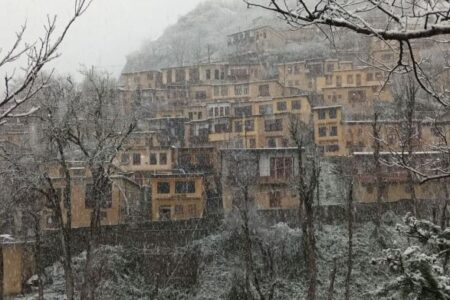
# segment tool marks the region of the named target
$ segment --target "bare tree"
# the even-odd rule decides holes
[[[382,143],[381,136],[381,127],[379,123],[379,112],[374,112],[374,118],[372,126],[373,144],[373,159],[374,171],[376,186],[376,204],[377,202],[375,225],[376,223],[377,233],[378,234],[381,224],[382,206],[384,191],[384,185],[382,173],[380,155]]]
[[[64,270],[67,299],[74,299],[74,280],[71,259],[71,194],[71,178],[68,159],[68,139],[67,130],[69,126],[71,111],[66,109],[69,102],[78,97],[78,94],[70,79],[52,79],[35,95],[36,101],[41,108],[39,112],[33,116],[40,133],[38,144],[30,146],[30,152],[20,156],[11,151],[3,151],[2,156],[9,166],[4,171],[12,173],[4,175],[15,177],[19,197],[17,203],[21,203],[26,200],[24,211],[29,214],[35,224],[36,252],[40,252],[40,243],[39,236],[40,228],[36,227],[41,220],[43,211],[50,210],[54,222],[60,238],[62,253],[62,263]],[[54,176],[49,172],[51,167],[56,167],[63,171],[59,174],[64,184],[63,193],[59,194],[54,183]],[[65,200],[64,211],[61,197]],[[29,198],[29,194],[38,196]]]
[[[247,152],[243,151],[231,154],[230,157],[230,175],[229,177],[236,189],[234,195],[233,205],[238,211],[242,223],[243,243],[243,256],[245,263],[245,284],[244,292],[246,296],[246,299],[254,299],[253,293],[253,289],[255,289],[261,299],[265,299],[260,283],[260,278],[258,278],[258,273],[255,269],[254,253],[254,244],[251,233],[250,224],[250,212],[254,203],[249,193],[252,185],[254,185],[257,179],[257,162],[253,156]]]
[[[0,70],[14,65],[15,62],[23,58],[27,61],[26,65],[19,67],[24,72],[18,76],[13,72],[12,74],[5,74],[4,81],[4,93],[0,98],[0,123],[4,122],[7,117],[17,117],[30,115],[38,109],[38,106],[28,107],[25,111],[17,112],[17,109],[33,99],[36,94],[49,83],[51,75],[43,76],[38,76],[43,68],[51,61],[59,56],[57,50],[66,36],[69,30],[77,19],[84,13],[91,3],[91,0],[74,0],[74,6],[73,15],[63,29],[60,35],[56,35],[56,15],[52,18],[49,17],[44,27],[44,34],[37,41],[30,43],[24,43],[23,39],[27,26],[23,25],[17,33],[13,45],[8,49],[0,49]]]
[[[298,175],[296,185],[299,198],[299,218],[302,225],[303,237],[306,251],[305,255],[308,278],[308,291],[307,300],[314,300],[316,297],[317,273],[316,259],[317,261],[314,222],[314,208],[313,210],[315,191],[318,187],[320,171],[320,166],[318,153],[313,141],[312,132],[307,128],[306,124],[302,123],[299,118],[293,117],[290,120],[290,135],[297,149],[298,163]]]
[[[101,209],[105,207],[111,192],[111,183],[110,176],[114,170],[112,162],[124,145],[124,143],[135,127],[134,120],[123,119],[118,112],[118,98],[116,82],[106,73],[99,73],[93,69],[83,71],[84,81],[81,87],[80,97],[69,103],[71,114],[71,125],[68,129],[68,140],[80,153],[81,157],[86,163],[92,179],[92,188],[90,196],[93,202],[93,206],[90,224],[90,235],[88,244],[84,285],[82,299],[95,299],[95,285],[96,279],[92,267],[92,256],[97,246],[101,220]]]

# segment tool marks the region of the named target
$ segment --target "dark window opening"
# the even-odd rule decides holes
[[[170,192],[170,183],[168,182],[158,182],[157,185],[157,193],[160,194],[169,194]]]
[[[195,193],[195,182],[193,181],[180,181],[175,183],[175,192],[178,193]]]

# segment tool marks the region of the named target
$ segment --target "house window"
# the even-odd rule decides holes
[[[366,76],[366,81],[373,81],[373,73],[367,73]]]
[[[211,117],[215,116],[214,115],[214,109],[213,108],[209,108],[208,112],[208,116]]]
[[[159,220],[164,221],[170,220],[171,218],[171,207],[169,206],[163,206],[159,207]]]
[[[225,116],[229,116],[230,114],[230,107],[225,107]]]
[[[269,204],[270,208],[277,208],[281,207],[281,195],[280,191],[270,191],[269,196]]]
[[[329,110],[329,118],[331,119],[335,119],[337,116],[337,110],[334,108],[333,108]]]
[[[348,97],[350,102],[356,102],[365,101],[366,99],[366,94],[364,90],[350,90],[348,93]]]
[[[206,71],[206,79],[209,80],[211,79],[211,71],[212,70],[208,69]]]
[[[188,212],[190,216],[195,216],[196,214],[196,206],[195,204],[192,204],[188,205]]]
[[[270,96],[269,85],[259,85],[259,96]]]
[[[272,148],[276,148],[276,140],[273,138],[268,138],[267,143],[267,147]]]
[[[214,73],[215,75],[215,79],[218,80],[220,79],[220,74],[219,70],[216,69]]]
[[[85,208],[89,209],[93,209],[95,206],[94,192],[96,192],[100,193],[102,191],[94,191],[94,187],[93,184],[88,183],[85,187]],[[107,192],[103,195],[99,195],[100,204],[100,208],[104,208],[104,209],[113,207],[112,206],[112,185],[110,182],[105,188],[105,192]]]
[[[149,159],[150,165],[155,165],[157,164],[157,160],[156,153],[150,153],[150,155]]]
[[[213,90],[214,96],[219,96],[220,91],[220,87],[218,86],[214,86]]]
[[[333,71],[334,69],[334,65],[332,64],[327,64],[327,72],[329,73]]]
[[[321,120],[326,119],[326,114],[325,110],[319,110],[318,114],[318,118]]]
[[[167,163],[167,154],[165,153],[160,153],[160,165],[166,165]]]
[[[198,112],[198,116],[197,119],[200,120],[202,119],[202,112]]]
[[[170,183],[168,182],[158,182],[157,185],[157,193],[160,194],[169,194],[170,192]]]
[[[227,124],[215,124],[214,127],[214,132],[217,133],[221,133],[228,132],[227,128]]]
[[[195,99],[206,99],[207,97],[206,91],[196,91],[195,94]]]
[[[327,134],[327,128],[325,127],[319,127],[319,137],[325,137]]]
[[[301,109],[301,101],[299,100],[293,100],[291,103],[292,110],[297,110]]]
[[[251,106],[244,106],[242,107],[234,107],[234,116],[239,117],[247,117],[251,115],[252,113],[252,111]]]
[[[265,126],[265,130],[266,132],[281,131],[283,130],[282,121],[282,119],[276,119],[272,120],[265,120],[264,122]]]
[[[242,132],[243,127],[242,126],[242,121],[235,121],[234,125],[235,127],[235,132]]]
[[[175,205],[175,214],[179,215],[183,214],[184,210],[184,209],[183,205]]]
[[[338,152],[339,150],[339,145],[330,145],[326,146],[326,152]]]
[[[141,163],[141,154],[139,153],[133,153],[133,165],[140,165]]]
[[[356,85],[360,86],[361,84],[361,74],[356,74]]]
[[[194,119],[193,118],[193,113],[191,112],[188,113],[189,119],[190,120]]]
[[[375,74],[375,78],[378,80],[382,80],[383,78],[382,73],[380,72],[376,72]]]
[[[273,157],[271,158],[270,159],[270,176],[273,178],[289,178],[292,176],[293,166],[293,161],[292,157]]]
[[[396,143],[396,135],[393,133],[391,133],[387,135],[387,140],[388,144],[391,144],[392,145]]]
[[[124,165],[128,165],[129,163],[129,154],[127,153],[122,153],[121,156],[121,164]]]
[[[182,193],[195,193],[195,182],[193,181],[180,181],[175,183],[175,192],[179,194]]]
[[[337,126],[331,126],[330,135],[331,136],[337,136]]]
[[[347,75],[347,84],[353,84],[353,75]]]
[[[260,105],[259,108],[259,113],[262,115],[272,114],[273,112],[273,108],[271,104],[266,104],[264,105]]]
[[[245,127],[246,131],[253,131],[254,129],[254,120],[252,119],[250,120],[245,120]]]
[[[326,75],[325,77],[326,81],[326,85],[332,85],[332,76],[330,75]]]
[[[342,77],[339,75],[337,75],[336,78],[336,85],[337,87],[341,87],[342,85]]]
[[[224,116],[224,107],[220,107],[220,116]]]
[[[228,96],[228,86],[222,86],[221,89],[221,96]]]
[[[254,138],[250,138],[249,141],[249,147],[252,148],[256,148],[256,140]]]
[[[248,93],[248,85],[236,85],[235,88],[235,95],[247,95]]]
[[[287,108],[286,102],[277,102],[277,110],[280,111],[285,111]]]

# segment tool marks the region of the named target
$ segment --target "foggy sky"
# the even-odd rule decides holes
[[[125,63],[126,55],[138,49],[145,39],[155,39],[160,36],[166,27],[176,22],[179,17],[187,13],[204,0],[94,0],[88,10],[73,26],[59,51],[62,55],[51,65],[61,74],[69,73],[75,74],[83,65],[89,67],[93,65],[106,70],[118,76]],[[13,41],[17,30],[26,22],[27,30],[26,41],[32,41],[44,32],[43,26],[48,15],[58,15],[57,25],[60,30],[67,21],[73,9],[73,0],[0,0],[0,48],[7,49]],[[4,69],[0,69],[0,76],[4,76]]]

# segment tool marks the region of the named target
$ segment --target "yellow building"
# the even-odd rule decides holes
[[[266,147],[270,148],[285,147],[292,145],[289,132],[290,124],[292,118],[298,118],[305,123],[308,124],[311,118],[311,108],[307,96],[293,96],[291,97],[277,97],[265,100],[257,100],[239,103],[216,103],[207,105],[209,119],[201,121],[189,122],[185,124],[185,141],[186,145],[204,145],[209,143],[221,147],[244,148],[262,148]]]
[[[343,156],[350,155],[354,152],[362,152],[373,151],[374,142],[373,135],[373,127],[374,123],[373,119],[367,118],[360,120],[346,120],[344,115],[342,106],[313,107],[314,136],[315,142],[322,150],[325,156]],[[435,120],[428,119],[420,120],[417,119],[413,120],[413,135],[411,141],[415,151],[421,150],[426,151],[434,150],[450,142],[450,120],[444,116]],[[402,133],[405,125],[405,120],[378,120],[381,151],[401,151],[406,146],[406,133]]]
[[[146,180],[151,188],[151,217],[152,221],[183,220],[193,218],[200,218],[203,216],[206,204],[206,196],[203,176],[200,174],[177,174],[172,173],[168,174],[159,174],[153,175]]]
[[[237,32],[227,36],[227,43],[229,50],[235,53],[263,52],[268,50],[282,48],[286,43],[286,38],[282,33],[275,29],[269,26],[264,26],[260,27],[254,28],[248,30]]]
[[[23,283],[34,274],[34,261],[32,251],[32,243],[28,243],[17,240],[7,235],[1,235],[0,238],[2,239],[1,243],[3,258],[3,292],[5,296],[12,296],[20,294],[23,292]]]
[[[343,124],[342,106],[326,106],[322,107],[313,107],[314,139],[316,144],[321,150],[325,156],[343,156],[348,154],[348,153],[345,147],[345,138]]]
[[[161,87],[162,81],[162,75],[160,71],[152,70],[147,71],[135,72],[123,72],[119,80],[121,87],[128,90],[147,89],[156,89]]]
[[[159,171],[170,170],[173,168],[175,159],[173,153],[173,148],[160,144],[158,133],[154,131],[142,131],[138,132],[133,132],[125,146],[123,151],[120,152],[114,162],[115,165],[125,172],[132,172]]]
[[[280,148],[276,149],[261,148],[257,149],[220,149],[221,165],[221,177],[223,206],[225,213],[229,212],[239,204],[243,197],[242,192],[238,187],[247,185],[249,199],[256,209],[291,209],[297,207],[299,202],[296,189],[293,184],[298,173],[298,158],[296,148]]]
[[[342,105],[345,110],[346,114],[363,115],[373,115],[374,102],[393,102],[393,96],[387,83],[385,86],[385,76],[381,71],[367,67],[359,67],[359,68],[336,70],[331,74],[325,76],[325,85],[322,89],[324,103],[326,106],[337,105]]]
[[[355,171],[354,176],[354,197],[360,202],[377,202],[377,183],[373,160],[373,152],[355,152],[352,159]],[[388,167],[383,164],[380,176],[382,181],[381,197],[383,202],[393,202],[402,200],[411,199],[411,193],[409,189],[407,170],[400,167]],[[413,183],[415,195],[418,200],[438,200],[445,199],[448,194],[447,187],[450,182],[447,178],[444,182],[437,180],[420,183],[414,176]],[[433,159],[433,155],[437,157],[442,154],[438,152],[414,152],[414,160],[418,163],[425,160]],[[379,156],[391,156],[392,152],[381,152]]]
[[[207,115],[206,112],[207,110],[205,105],[188,105],[188,106],[175,109],[163,110],[157,112],[156,114],[156,118],[179,118],[183,117],[189,120],[201,120],[205,119]]]
[[[134,218],[138,219],[139,210],[141,195],[141,189],[139,185],[127,177],[119,175],[112,175],[108,190],[109,192],[101,208],[101,225],[115,225],[127,223],[130,219]],[[89,227],[94,204],[92,197],[93,183],[89,172],[83,163],[76,164],[71,163],[70,174],[71,172],[71,199],[70,203],[72,212],[72,228]],[[52,182],[58,196],[61,200],[61,205],[65,222],[65,213],[69,203],[64,198],[65,179],[59,174],[50,174]],[[54,229],[57,223],[52,210],[48,209],[44,213],[41,227],[45,229]]]
[[[300,61],[298,62],[290,62],[277,65],[278,73],[278,79],[281,84],[287,87],[294,87],[299,88],[306,91],[314,91],[313,78],[309,76],[309,71],[306,67],[306,61]]]

